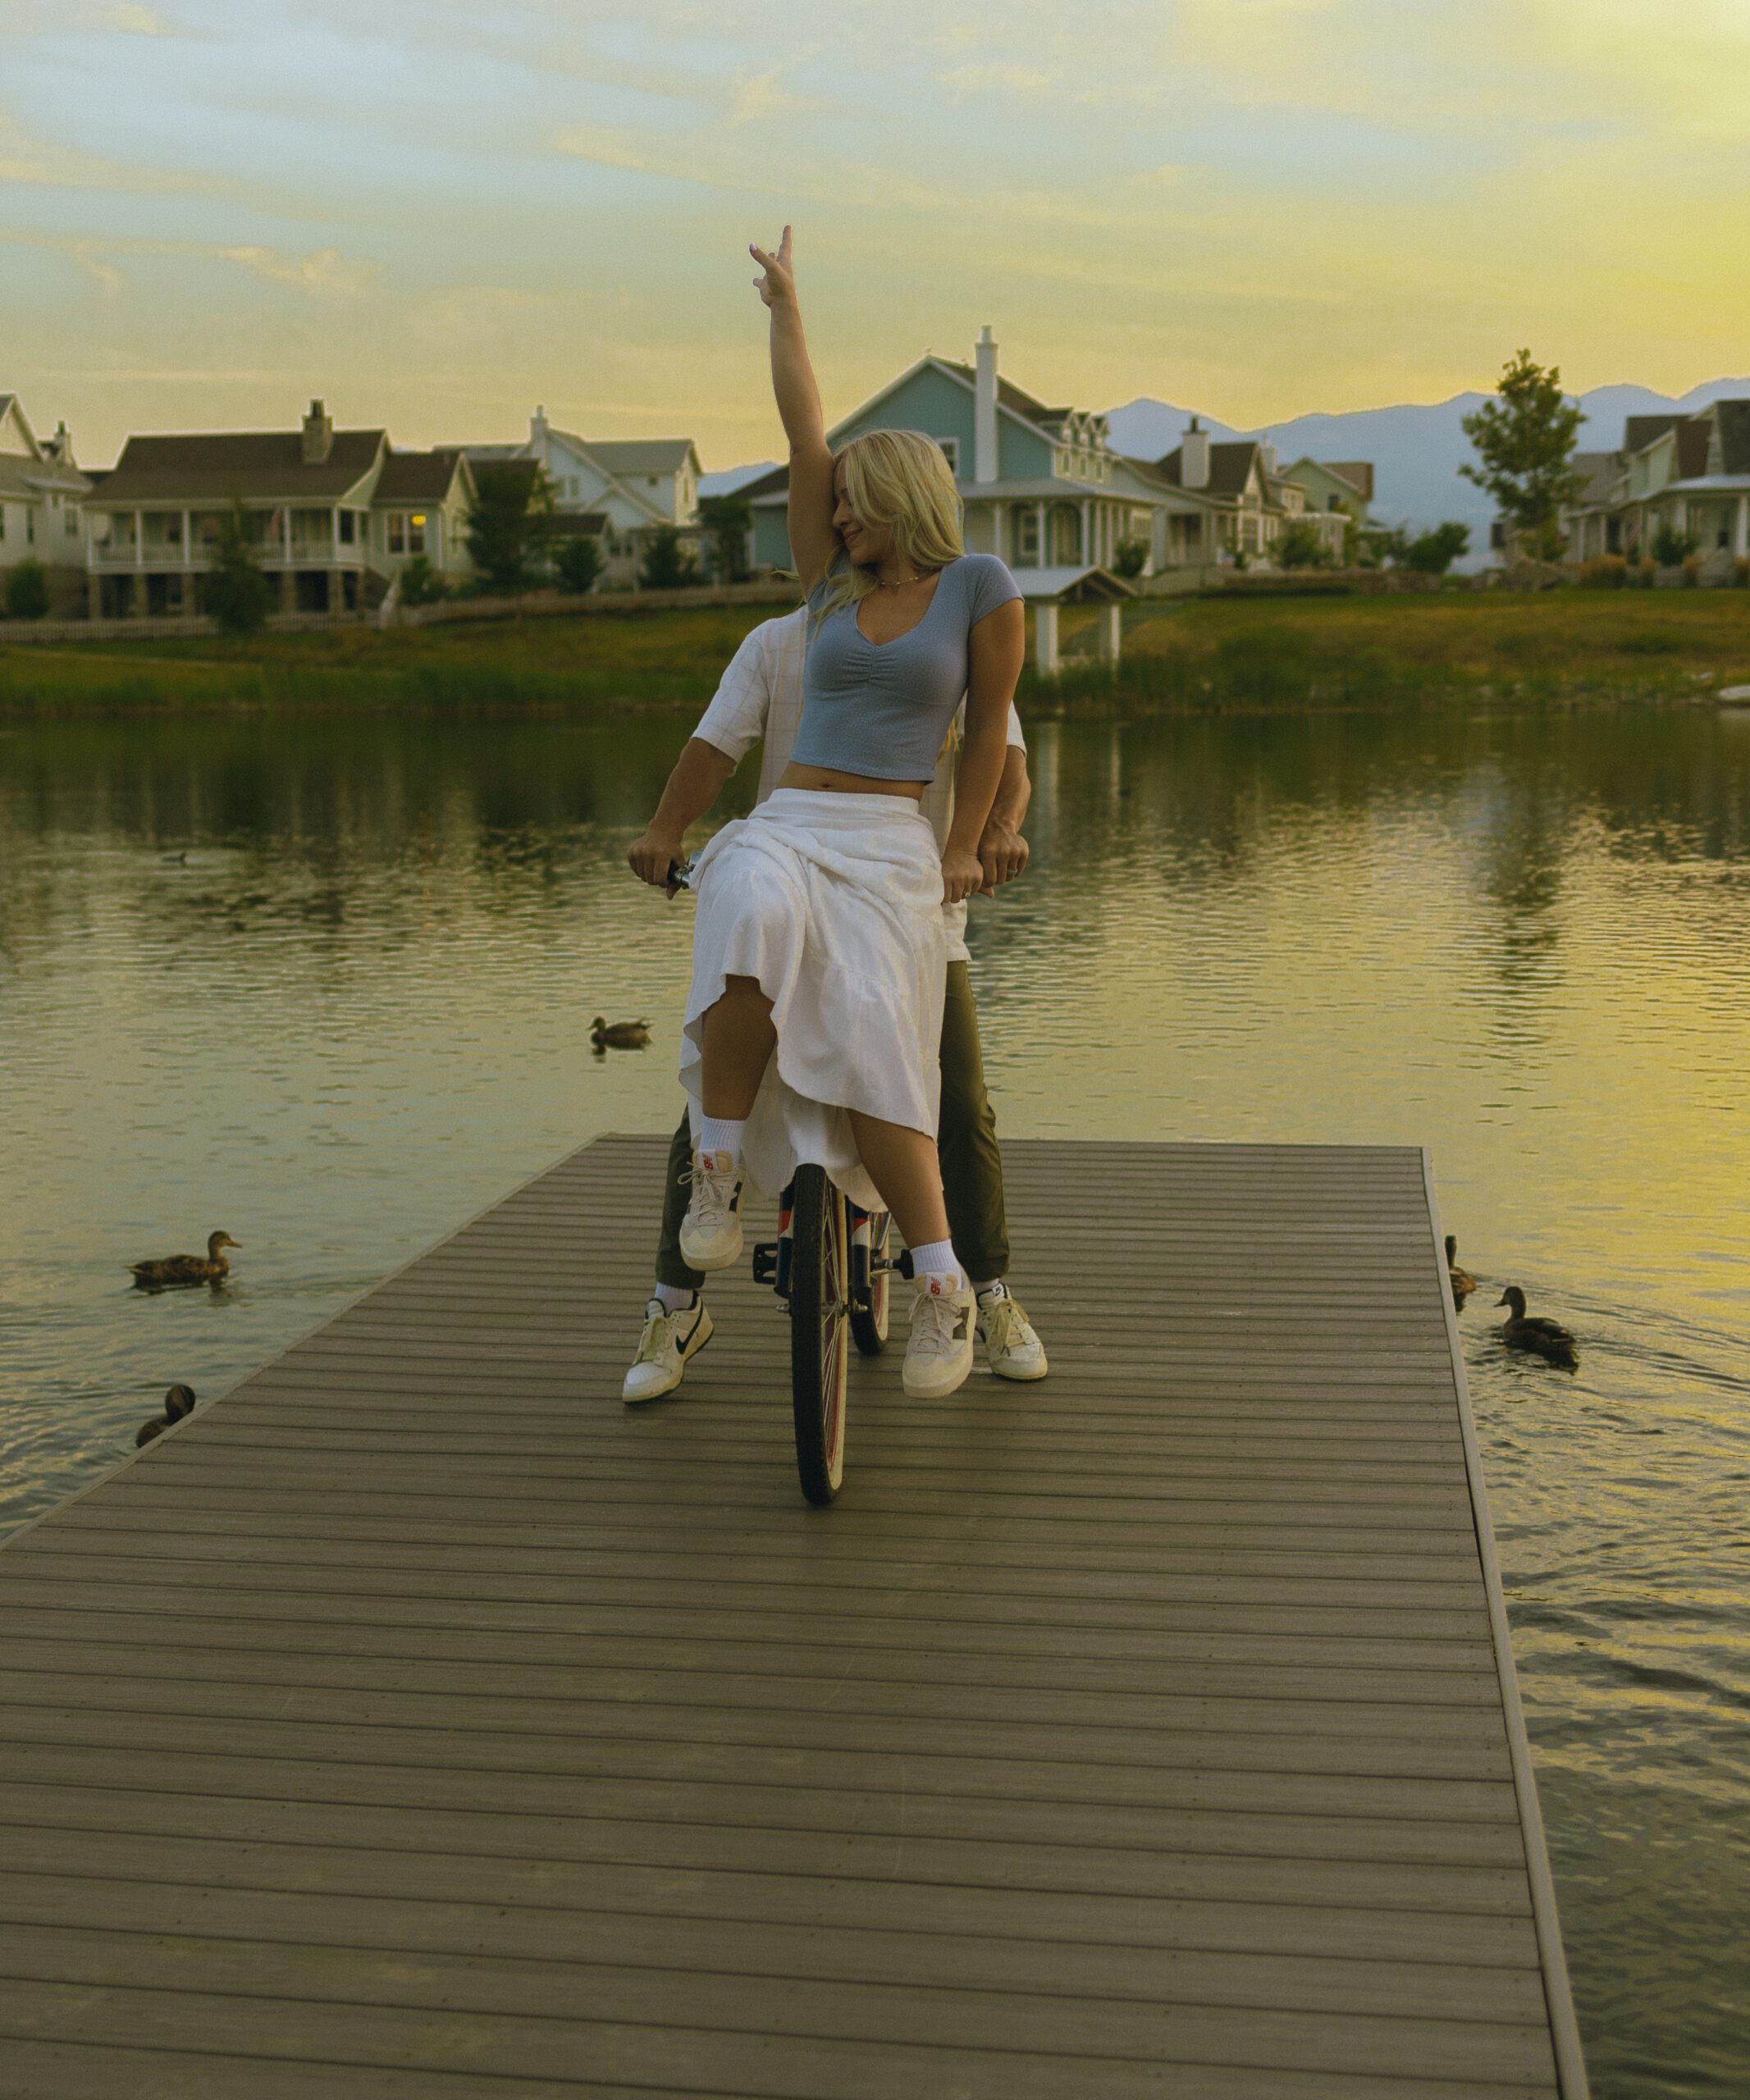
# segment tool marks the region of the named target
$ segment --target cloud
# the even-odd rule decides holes
[[[108,26],[122,34],[157,38],[171,34],[153,11],[142,5],[126,4],[114,7],[108,16]]]
[[[300,256],[285,254],[257,244],[216,247],[207,252],[196,248],[185,252],[211,253],[276,282],[317,293],[348,294],[361,292],[371,282],[372,273],[362,266],[344,259],[337,249],[331,247]]]

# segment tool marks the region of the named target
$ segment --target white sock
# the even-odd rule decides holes
[[[986,1282],[974,1282],[971,1286],[977,1299],[982,1300],[988,1297],[1007,1296],[1005,1285],[1000,1278]]]
[[[741,1157],[746,1120],[717,1118],[707,1115],[702,1116],[698,1148],[701,1153],[728,1152],[738,1163]]]
[[[964,1273],[955,1253],[950,1239],[914,1248],[911,1250],[913,1276],[921,1278],[941,1278],[943,1290],[954,1290],[964,1285]]]
[[[697,1292],[688,1288],[669,1286],[658,1281],[651,1294],[662,1306],[665,1312],[670,1313],[692,1308],[697,1300]]]

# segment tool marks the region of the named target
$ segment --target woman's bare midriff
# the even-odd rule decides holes
[[[792,762],[786,766],[776,785],[783,788],[896,796],[919,801],[927,783],[862,776],[850,772]]]

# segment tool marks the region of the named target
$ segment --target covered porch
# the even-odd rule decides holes
[[[1013,572],[1025,604],[1032,614],[1034,667],[1040,675],[1056,676],[1062,668],[1060,645],[1059,609],[1065,605],[1091,605],[1097,607],[1097,649],[1099,661],[1116,666],[1121,656],[1123,603],[1138,595],[1130,583],[1096,566],[1062,565],[1017,569]]]

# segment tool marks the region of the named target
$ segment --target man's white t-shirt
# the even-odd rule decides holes
[[[764,741],[756,803],[770,795],[788,764],[799,730],[804,703],[803,675],[808,609],[802,605],[788,614],[762,623],[749,632],[729,664],[694,733],[738,765],[756,741]],[[932,825],[939,848],[945,848],[953,814],[955,764],[964,706],[918,806]],[[968,906],[963,902],[943,907],[950,960],[967,960],[965,938]],[[1012,747],[1026,748],[1017,713],[1010,706],[1007,740]]]

